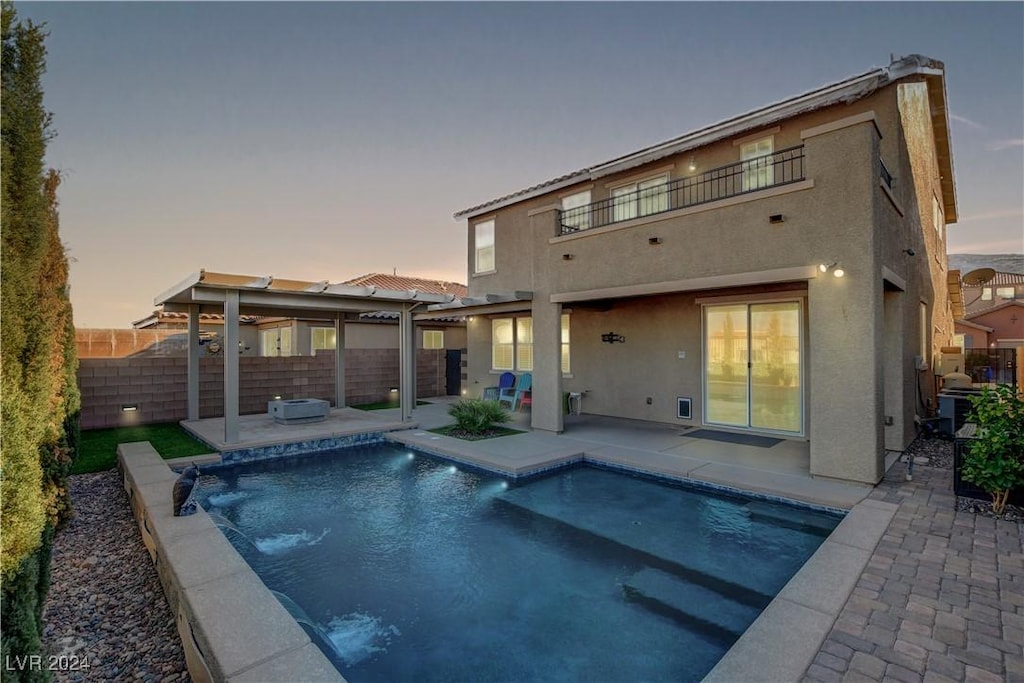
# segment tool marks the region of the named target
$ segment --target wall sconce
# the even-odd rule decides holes
[[[834,277],[839,278],[844,277],[846,271],[835,261],[827,263],[821,263],[818,267],[820,272],[825,273],[832,269]]]
[[[569,253],[565,253],[561,256],[564,261],[568,261],[573,260],[574,256],[573,254]]]
[[[601,334],[601,342],[612,344],[617,342],[620,343],[624,343],[626,338],[622,335],[612,332]]]
[[[120,408],[121,412],[138,412],[138,404],[122,404]]]
[[[692,154],[691,157],[688,167],[688,171],[692,172],[696,171],[697,165],[696,167],[695,158]]]

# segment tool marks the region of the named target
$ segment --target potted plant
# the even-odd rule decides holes
[[[961,472],[962,479],[978,486],[992,497],[993,513],[1001,515],[1013,490],[1024,485],[1024,398],[1008,385],[998,385],[993,389],[986,387],[980,394],[970,397],[972,408],[966,419],[977,426],[976,436],[970,442],[964,453]]]

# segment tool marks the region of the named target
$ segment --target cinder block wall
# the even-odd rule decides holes
[[[143,357],[81,358],[78,375],[82,398],[82,429],[88,429],[179,421],[187,418],[187,362],[185,357]],[[284,398],[318,398],[334,402],[334,352],[320,352],[316,356],[274,357],[240,357],[240,414],[266,413],[268,400],[276,396]],[[399,357],[397,349],[346,349],[346,403],[351,405],[386,400],[399,382]],[[203,357],[200,361],[200,418],[223,415],[223,359]],[[443,350],[417,350],[417,397],[441,396],[445,390],[445,358]],[[137,405],[137,410],[129,412],[121,410],[124,405]]]

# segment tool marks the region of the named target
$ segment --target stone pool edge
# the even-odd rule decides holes
[[[197,682],[232,681],[312,680],[346,682],[342,676],[228,541],[202,508],[189,517],[173,517],[171,492],[177,476],[147,441],[118,445],[118,464],[141,537],[153,563],[174,618],[192,680]]]

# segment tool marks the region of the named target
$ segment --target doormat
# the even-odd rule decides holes
[[[768,448],[774,446],[784,440],[782,439],[758,435],[725,432],[703,429],[690,432],[685,432],[683,436],[737,444]]]

